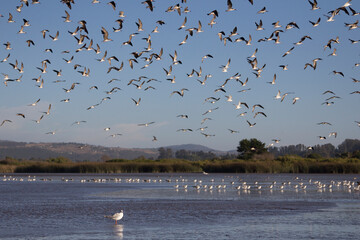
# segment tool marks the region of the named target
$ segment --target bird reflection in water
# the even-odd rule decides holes
[[[123,239],[123,234],[124,226],[121,224],[117,225],[114,225],[113,227],[114,235],[117,236],[117,239]]]

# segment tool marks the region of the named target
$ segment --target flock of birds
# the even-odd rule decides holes
[[[176,192],[182,191],[186,193],[189,191],[194,191],[199,194],[209,193],[211,194],[215,191],[219,193],[231,192],[249,194],[254,191],[260,194],[263,191],[270,191],[270,194],[277,190],[281,193],[292,191],[298,192],[315,191],[319,193],[325,192],[342,191],[350,193],[360,193],[360,182],[355,177],[351,180],[338,180],[324,181],[294,177],[292,181],[287,181],[279,182],[269,179],[250,182],[240,177],[228,176],[224,178],[212,178],[209,174],[204,172],[204,177],[189,178],[181,176],[177,177],[155,177],[151,178],[145,177],[131,177],[123,178],[119,177],[105,178],[94,178],[80,177],[72,178],[70,177],[54,178],[34,176],[13,176],[3,175],[1,181],[10,183],[15,182],[33,182],[40,181],[44,182],[61,181],[65,183],[85,183],[92,184],[96,183],[107,184],[105,183],[126,185],[129,184],[149,184],[153,186],[158,184],[162,184],[169,189],[174,188]],[[114,220],[116,225],[124,216],[124,211],[121,210],[111,215],[105,215],[104,217]]]
[[[194,89],[193,84],[197,82],[213,94],[200,101],[200,105],[209,103],[217,106],[200,113],[201,119],[198,126],[175,129],[174,132],[199,132],[205,137],[212,137],[216,136],[206,124],[214,119],[212,114],[222,108],[224,104],[232,104],[235,111],[246,110],[236,114],[236,118],[247,117],[245,124],[255,128],[257,118],[268,118],[271,113],[266,112],[266,103],[249,103],[235,98],[245,99],[240,95],[253,89],[244,87],[255,83],[265,70],[275,71],[271,81],[265,82],[271,86],[278,85],[278,70],[265,68],[271,63],[261,63],[261,57],[257,57],[266,43],[283,44],[289,32],[299,30],[303,27],[294,21],[284,24],[277,20],[271,24],[260,19],[255,23],[254,32],[272,29],[268,37],[253,39],[254,34],[245,34],[235,25],[230,33],[217,28],[217,22],[221,22],[222,15],[236,13],[238,4],[242,7],[254,7],[257,1],[249,0],[248,6],[238,1],[219,1],[218,8],[207,13],[208,23],[197,21],[195,26],[189,26],[188,19],[196,17],[197,12],[192,12],[188,4],[191,0],[183,0],[163,10],[159,2],[152,0],[130,3],[146,9],[146,13],[154,16],[161,11],[183,18],[182,23],[175,31],[184,33],[184,40],[179,40],[176,49],[167,49],[161,46],[162,42],[172,41],[171,35],[166,39],[157,40],[156,36],[167,23],[167,19],[156,20],[154,29],[145,29],[151,24],[141,20],[139,15],[135,24],[127,21],[128,16],[121,9],[123,4],[116,1],[104,1],[92,0],[91,4],[109,4],[108,14],[113,14],[116,26],[104,26],[95,30],[87,23],[91,20],[71,14],[80,2],[73,0],[60,0],[64,5],[64,16],[54,15],[54,18],[62,17],[65,27],[57,31],[56,26],[36,32],[32,31],[33,26],[31,16],[26,15],[27,8],[34,8],[47,2],[38,0],[20,0],[19,6],[14,6],[13,12],[0,13],[0,25],[8,24],[17,29],[16,38],[22,39],[16,45],[9,41],[2,43],[4,49],[0,50],[0,64],[3,80],[1,95],[7,95],[7,89],[30,80],[23,77],[31,67],[41,75],[33,78],[35,88],[44,89],[53,84],[68,95],[89,82],[85,80],[71,81],[69,79],[82,79],[91,78],[95,72],[103,71],[101,76],[114,76],[105,87],[103,82],[89,86],[88,92],[98,91],[114,84],[119,84],[103,91],[106,95],[94,104],[87,106],[77,111],[93,111],[112,99],[115,93],[136,91],[138,96],[129,97],[129,102],[140,108],[143,103],[145,91],[154,97],[164,91],[161,86],[178,86],[179,82],[184,87],[175,87],[165,95],[172,98],[186,98]],[[189,45],[191,39],[199,36],[204,32],[212,32],[214,37],[219,39],[220,47],[243,43],[253,49],[251,55],[244,58],[253,75],[245,77],[239,72],[228,73],[236,67],[233,63],[238,54],[234,54],[219,66],[219,70],[212,68],[213,73],[203,71],[208,63],[217,59],[213,52],[219,46],[212,46],[201,58],[201,64],[188,70],[180,76],[179,70],[185,65],[183,45]],[[335,9],[330,10],[327,14],[309,22],[315,29],[321,24],[330,24],[343,15],[354,21],[344,23],[344,27],[349,29],[349,34],[357,30],[359,26],[358,13],[352,6],[353,1],[349,0]],[[336,36],[324,43],[324,56],[318,57],[304,64],[304,71],[317,70],[326,57],[335,57],[342,44],[352,44],[355,50],[360,39],[355,39]],[[0,112],[0,130],[15,123],[14,118],[28,119],[27,113],[41,103],[43,97],[33,96],[34,101],[24,106],[25,111],[5,116]],[[283,61],[278,66],[282,72],[294,67],[285,63],[288,55],[297,54],[292,52],[303,44],[310,44],[316,38],[305,34],[297,43],[292,43],[288,51],[278,53]],[[20,42],[28,49],[35,49],[44,59],[40,62],[24,62],[24,55],[13,55],[13,49],[20,48]],[[286,92],[278,90],[273,99],[283,102],[292,95],[291,103],[294,105],[307,96],[297,96],[295,92]],[[46,109],[35,119],[31,119],[34,123],[39,124],[56,110],[59,103],[46,103]],[[337,96],[334,90],[325,90],[322,94],[325,99],[320,105],[331,106],[344,97]],[[55,46],[67,35],[73,40],[72,45],[66,43],[69,49],[58,50]],[[129,51],[129,55],[113,51],[105,45],[115,41],[121,46],[123,52]],[[307,0],[311,11],[321,11],[321,5],[315,0]],[[123,132],[112,132],[111,127],[104,126],[103,130],[112,138],[123,135]],[[118,40],[118,36],[123,36],[124,29],[130,28],[134,30],[124,41]],[[87,123],[90,119],[75,119],[68,125],[75,126]],[[157,77],[162,72],[161,78],[141,75],[153,67]],[[349,78],[347,73],[331,69],[331,73],[342,78]],[[265,14],[271,14],[271,10],[266,6],[258,10],[259,17]],[[155,120],[136,124],[140,127],[148,127],[157,123]],[[317,138],[322,139],[338,136],[338,131],[331,131],[328,136],[322,135]],[[121,71],[128,71],[133,77],[127,80],[123,78]],[[73,102],[70,96],[59,100],[61,104]],[[173,118],[188,119],[189,114],[180,113]],[[80,54],[85,54],[88,61],[84,63],[78,61]],[[240,128],[236,129],[225,127],[232,134],[241,132]],[[280,141],[277,135],[268,146],[272,146]],[[57,129],[43,133],[55,136]],[[54,53],[61,54],[62,58],[52,59]],[[325,121],[316,124],[332,126],[330,122]],[[348,94],[357,95],[360,91],[354,89]],[[158,141],[157,133],[153,133],[152,141]],[[31,39],[34,34],[41,36],[40,40]],[[352,63],[354,72],[360,63]],[[351,76],[352,81],[357,84],[360,80]],[[188,80],[183,78],[197,78],[193,83]],[[216,82],[214,90],[209,82]],[[197,104],[188,105],[190,111]],[[360,127],[360,121],[354,120],[355,124]],[[66,69],[58,69],[65,64]],[[236,95],[231,93],[236,88]],[[69,26],[65,32],[66,23]],[[1,39],[9,37],[2,35]],[[219,80],[221,75],[225,80]],[[31,90],[25,94],[31,95]],[[322,6],[326,8],[326,1]],[[63,73],[67,78],[63,80]],[[158,62],[162,63],[160,68]]]
[[[213,191],[225,192],[227,190],[236,192],[241,191],[245,193],[251,193],[251,191],[278,191],[282,192],[287,191],[292,191],[307,190],[311,191],[315,190],[319,192],[327,191],[332,192],[333,190],[342,191],[360,191],[360,183],[356,177],[351,180],[334,180],[324,181],[311,179],[305,179],[295,176],[292,181],[286,181],[278,182],[269,178],[250,182],[239,176],[225,176],[225,178],[212,177],[208,174],[204,172],[202,177],[198,177],[188,178],[184,176],[174,177],[155,177],[151,178],[147,177],[131,177],[123,178],[119,177],[105,178],[92,178],[82,177],[70,178],[72,177],[53,178],[34,176],[13,176],[3,175],[1,180],[4,182],[34,182],[38,181],[45,182],[58,182],[60,181],[66,183],[98,183],[102,184],[111,183],[127,185],[128,184],[146,184],[153,185],[162,184],[167,188],[174,188],[177,192],[181,190],[185,191],[185,192],[194,190],[198,192],[202,191],[211,193]]]

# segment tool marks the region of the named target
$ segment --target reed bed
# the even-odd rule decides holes
[[[116,159],[105,162],[67,162],[57,163],[46,161],[30,161],[4,160],[0,161],[0,172],[5,173],[184,173],[197,172],[220,173],[331,173],[344,174],[351,173],[355,174],[360,173],[360,159],[349,158],[317,159],[302,158],[297,156],[287,156],[269,160],[243,160],[239,159],[229,160],[210,160],[194,161],[174,159],[158,160],[150,160],[146,159],[130,160]]]

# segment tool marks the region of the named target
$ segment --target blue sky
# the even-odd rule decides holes
[[[309,145],[330,143],[337,145],[347,138],[359,138],[360,129],[354,121],[360,121],[359,103],[360,95],[349,93],[359,90],[360,83],[353,82],[352,78],[360,80],[359,67],[354,66],[360,62],[360,43],[352,44],[349,39],[360,40],[359,29],[348,30],[344,23],[354,23],[360,16],[347,15],[342,11],[334,17],[335,21],[327,22],[326,14],[344,5],[345,0],[317,1],[320,9],[312,10],[308,1],[258,0],[252,5],[246,0],[232,0],[235,11],[227,12],[227,1],[212,0],[204,1],[187,0],[185,4],[180,1],[155,1],[153,13],[140,1],[116,1],[116,11],[105,0],[93,5],[92,0],[76,1],[71,10],[59,1],[42,1],[38,4],[23,6],[20,13],[15,8],[21,5],[20,1],[3,0],[0,10],[0,31],[0,59],[4,60],[10,52],[8,61],[0,63],[1,82],[5,81],[3,73],[11,79],[22,77],[20,82],[12,81],[0,85],[0,122],[7,120],[0,128],[0,139],[7,140],[41,142],[75,142],[109,146],[150,148],[170,145],[194,143],[221,150],[235,149],[241,139],[256,138],[268,144],[272,143],[272,139],[281,139],[275,146],[303,143]],[[93,47],[100,46],[101,53],[97,54],[93,50],[76,52],[81,45],[67,32],[76,30],[80,20],[86,20],[89,39],[93,40]],[[274,30],[272,23],[280,20],[280,43],[276,45],[273,41],[257,42],[262,38],[269,37]],[[96,61],[103,57],[106,50],[107,57],[116,56],[120,62],[112,60],[112,66],[118,67],[124,61],[124,69],[120,72],[112,71],[108,74],[109,63]],[[127,60],[135,57],[130,53],[144,51],[148,45],[145,39],[150,35],[152,49],[141,56],[131,69]],[[261,74],[257,79],[247,59],[255,52],[259,67],[266,65]],[[142,76],[159,80],[145,83],[140,90],[128,82]],[[230,37],[234,41],[224,44],[217,34],[222,31],[228,36],[236,26],[238,35]],[[161,60],[155,60],[146,68],[142,68],[148,63],[141,57],[149,57],[153,53],[159,54],[161,47],[164,51]],[[241,74],[240,80],[244,82],[248,78],[246,86],[232,78],[223,88],[226,92],[215,92],[225,81],[237,73]],[[197,27],[200,20],[203,31],[188,37],[187,42],[179,46],[188,34],[187,29]],[[179,3],[182,11],[188,6],[189,13],[166,12],[169,6],[174,6]],[[118,28],[119,11],[124,11],[123,26],[121,32],[113,32],[113,27]],[[304,70],[305,63],[311,63],[314,58],[321,58],[315,71],[309,67]],[[17,61],[24,64],[24,72],[20,73],[9,64]],[[216,9],[219,14],[213,26],[208,25],[213,17],[206,14]],[[330,93],[322,94],[329,89],[339,98],[328,100],[335,103],[328,106],[321,104],[334,95]],[[202,67],[202,77],[188,77],[193,68],[197,71]],[[47,73],[42,73],[39,69],[46,58],[52,63],[47,65]],[[239,37],[249,38],[249,33],[252,37],[251,45],[246,45],[244,41],[234,42]],[[107,30],[112,41],[103,42],[102,27]],[[328,41],[339,36],[339,43],[332,43],[332,49],[324,48]],[[23,19],[29,20],[31,26],[24,27],[25,34],[18,33],[23,23]],[[174,56],[175,50],[182,64],[173,65],[170,55]],[[274,99],[280,89],[281,94],[288,93],[283,102]],[[39,88],[33,78],[44,78],[44,88]],[[300,29],[296,28],[285,30],[285,26],[291,22],[296,22]],[[132,33],[137,33],[132,39],[133,46],[123,45]],[[247,103],[250,109],[234,107],[239,101]],[[257,32],[255,23],[261,20],[265,29]],[[50,103],[52,107],[49,115],[45,114],[39,124],[35,122],[46,112]],[[85,67],[90,69],[89,77],[82,76],[78,71],[83,71]],[[219,67],[226,64],[230,57],[231,61],[227,73]],[[208,97],[221,98],[214,104],[204,101]],[[350,7],[359,11],[360,3],[353,0]],[[315,22],[320,16],[321,20],[319,27],[313,27],[308,21]],[[106,97],[111,97],[91,110],[86,110]],[[183,97],[171,92],[187,88]],[[300,45],[293,45],[306,35],[311,36]],[[139,32],[135,22],[142,21],[144,30]],[[60,34],[58,41],[53,41],[48,35],[54,36],[58,30]],[[70,14],[70,23],[64,22],[65,10]],[[203,81],[207,74],[212,75],[202,86],[196,79]],[[171,65],[174,71],[167,77],[163,68],[168,70]],[[73,83],[79,83],[67,94],[62,88],[69,89]],[[256,108],[253,113],[251,107],[259,103],[265,109]],[[203,132],[212,136],[206,138],[198,128],[207,127]],[[296,47],[288,56],[281,56],[292,47]],[[105,93],[115,87],[122,89],[110,94]],[[26,42],[30,38],[36,45],[28,47]],[[5,42],[11,42],[11,50],[5,50]],[[49,31],[43,40],[41,32],[45,28]],[[333,70],[342,72],[344,77],[332,74]],[[9,13],[13,15],[14,23],[8,23]],[[73,55],[75,60],[68,64],[62,59],[70,59]],[[288,71],[283,71],[278,65],[288,65]],[[256,13],[264,7],[269,11],[263,14]],[[149,122],[156,122],[146,127],[137,125]],[[265,113],[267,118],[260,114],[254,118],[254,114],[259,111]],[[62,76],[58,77],[54,71],[62,69]],[[277,77],[275,85],[270,84],[275,73]],[[337,132],[337,138],[329,137],[330,132]],[[186,16],[186,26],[178,31]],[[132,99],[142,99],[138,107]],[[337,56],[329,56],[335,47]],[[203,116],[208,109],[219,108]],[[187,119],[176,117],[181,114],[188,115]],[[214,58],[201,59],[208,53]],[[175,83],[165,80],[175,76]],[[39,99],[37,106],[27,106]],[[232,96],[233,102],[226,101],[228,95]],[[200,124],[206,116],[212,119]],[[301,98],[293,105],[293,97]],[[74,63],[83,66],[74,70]],[[247,121],[257,124],[250,128]],[[164,25],[157,24],[158,19],[164,21]],[[90,40],[85,38],[84,42],[88,47]],[[178,129],[193,129],[183,133]],[[326,140],[320,140],[317,136],[326,136]],[[118,133],[123,135],[114,137],[109,136]],[[152,33],[157,26],[159,33]],[[87,121],[78,125],[75,121]],[[320,121],[332,123],[320,125]],[[239,131],[232,134],[228,129]],[[144,91],[149,86],[156,88]],[[66,104],[62,99],[71,99]],[[248,112],[243,116],[237,116],[243,112]],[[25,118],[15,115],[23,113]],[[98,90],[89,88],[97,85]],[[159,141],[152,141],[154,135]],[[44,51],[51,48],[53,53]],[[120,80],[108,83],[112,79]],[[54,135],[45,133],[54,131]]]

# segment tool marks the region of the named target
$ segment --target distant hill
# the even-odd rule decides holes
[[[165,148],[169,148],[173,151],[183,150],[192,151],[199,151],[210,152],[218,152],[218,151],[207,147],[202,145],[194,144],[184,144],[182,145],[174,145],[163,147]]]
[[[100,146],[77,143],[44,143],[22,142],[8,141],[0,140],[0,159],[3,159],[8,156],[18,159],[24,159],[28,160],[33,159],[45,159],[58,157],[60,156],[68,158],[74,161],[100,161],[117,158],[120,159],[134,159],[143,156],[147,158],[157,159],[159,153],[157,148],[131,148],[109,147]],[[185,144],[183,145],[176,145],[164,147],[172,149],[173,152],[183,149],[189,151],[195,151],[212,152],[218,155],[225,155],[227,152],[218,151],[201,145],[193,144]]]

